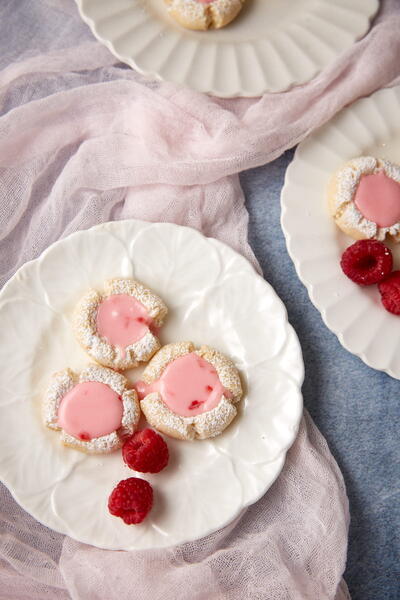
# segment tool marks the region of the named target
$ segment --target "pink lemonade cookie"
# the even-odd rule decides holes
[[[389,161],[367,156],[363,156],[351,160],[335,172],[328,186],[328,202],[330,212],[339,228],[345,233],[355,239],[374,239],[382,241],[388,236],[396,242],[400,242],[400,166]]]
[[[160,347],[157,335],[159,329],[162,325],[168,310],[163,301],[155,294],[134,279],[117,278],[104,282],[104,294],[92,289],[87,291],[78,303],[73,316],[73,329],[78,340],[88,354],[100,364],[119,370],[123,370],[135,367],[142,362],[147,362]]]
[[[165,0],[170,14],[181,25],[189,29],[196,30],[206,30],[212,28],[218,29],[224,27],[237,17],[243,6],[246,0]]]
[[[141,401],[140,406],[150,425],[162,432],[173,437],[184,440],[203,439],[219,435],[231,422],[237,414],[236,405],[242,397],[242,389],[239,374],[232,361],[218,351],[206,346],[196,349],[192,342],[179,342],[164,346],[152,359],[144,371],[141,380],[135,386]]]
[[[110,369],[95,365],[90,365],[78,374],[68,369],[53,374],[51,382],[43,400],[43,417],[45,425],[50,429],[61,431],[61,440],[63,444],[85,452],[95,454],[108,453],[122,446],[124,439],[135,431],[140,417],[140,409],[136,390],[127,388],[128,382],[124,376]]]

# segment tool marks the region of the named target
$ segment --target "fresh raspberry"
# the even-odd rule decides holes
[[[381,300],[386,310],[394,314],[399,315],[400,313],[400,271],[393,271],[385,280],[378,284],[378,288],[380,292],[381,296]]]
[[[393,265],[393,260],[391,251],[382,242],[375,240],[359,240],[346,249],[341,258],[341,266],[344,273],[354,282],[363,286],[371,285],[380,282],[391,272]]]
[[[134,434],[123,446],[122,451],[123,458],[125,462],[131,469],[145,473],[157,473],[163,469],[167,464],[169,459],[169,453],[167,445],[164,440],[159,434],[152,430],[147,428]]]
[[[141,523],[152,507],[153,503],[153,491],[151,486],[147,481],[133,477],[120,481],[109,496],[108,507],[110,513],[115,516],[121,517],[126,524],[136,524]]]

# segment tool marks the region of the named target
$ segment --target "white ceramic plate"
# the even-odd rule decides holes
[[[327,212],[326,188],[330,175],[340,166],[351,158],[363,155],[370,155],[400,163],[400,87],[380,91],[349,106],[299,146],[293,161],[287,170],[285,184],[282,193],[282,225],[289,253],[293,260],[299,277],[306,286],[312,301],[319,310],[326,324],[338,337],[344,347],[361,358],[367,365],[384,371],[396,378],[400,378],[400,318],[386,312],[381,304],[378,287],[363,288],[350,281],[342,272],[340,266],[341,253],[354,241],[339,230]],[[400,268],[400,246],[395,244],[388,244],[393,250],[396,270]]]
[[[245,259],[218,241],[206,238],[194,230],[169,224],[153,224],[136,221],[119,221],[76,233],[50,247],[40,258],[24,265],[0,293],[0,329],[3,333],[0,354],[0,476],[20,505],[43,524],[83,542],[110,549],[157,548],[199,538],[229,523],[247,506],[262,496],[278,475],[283,465],[286,451],[295,438],[302,410],[301,386],[303,375],[303,364],[298,340],[287,320],[285,308],[270,286],[259,276]],[[247,393],[241,404],[240,414],[224,433],[213,440],[186,442],[168,439],[171,461],[161,474],[146,477],[155,489],[155,506],[147,519],[139,526],[128,526],[107,512],[107,498],[119,480],[136,474],[123,464],[120,451],[106,456],[89,456],[62,446],[57,433],[43,427],[40,412],[41,399],[51,373],[67,366],[79,370],[89,361],[72,336],[70,318],[73,307],[80,295],[90,286],[101,287],[104,280],[114,276],[135,276],[159,293],[169,306],[170,312],[161,336],[162,343],[189,339],[196,343],[207,343],[230,355],[240,370]]]
[[[169,17],[163,0],[76,0],[82,18],[90,27],[93,33],[119,59],[145,75],[187,86],[199,91],[223,97],[258,96],[266,92],[279,92],[309,80],[368,31],[371,18],[378,12],[379,0],[275,0],[249,0],[239,17],[227,27],[218,31],[196,32],[184,29]]]

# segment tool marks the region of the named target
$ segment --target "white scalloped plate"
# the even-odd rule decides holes
[[[249,0],[239,17],[227,27],[217,31],[197,32],[186,30],[169,17],[163,0],[76,0],[82,18],[89,26],[96,37],[119,59],[145,75],[187,86],[199,91],[222,97],[259,96],[266,92],[278,92],[308,81],[368,31],[371,20],[379,8],[379,0],[317,0]]]
[[[170,224],[153,224],[136,221],[119,221],[76,233],[54,244],[38,259],[24,265],[0,293],[0,326],[3,342],[0,347],[0,476],[20,505],[43,524],[83,542],[109,549],[138,549],[164,547],[199,538],[229,523],[246,507],[261,497],[282,470],[286,451],[294,440],[302,411],[301,387],[303,376],[303,363],[298,340],[287,320],[285,308],[270,286],[258,275],[247,261],[228,247],[191,229]],[[107,498],[119,480],[136,474],[123,464],[120,451],[104,456],[89,456],[62,446],[57,433],[42,426],[40,411],[41,399],[51,373],[67,366],[79,370],[89,361],[72,336],[70,318],[74,303],[89,286],[101,287],[104,280],[114,276],[135,276],[159,293],[169,306],[170,312],[161,336],[162,343],[187,339],[212,345],[231,356],[240,370],[247,393],[241,404],[240,414],[222,435],[212,440],[185,442],[169,439],[170,465],[160,474],[145,477],[155,488],[155,505],[148,518],[140,526],[128,526],[107,512]]]
[[[386,372],[396,378],[400,378],[400,318],[386,312],[381,304],[377,287],[363,288],[351,282],[342,272],[340,266],[341,253],[355,241],[344,234],[336,227],[327,210],[326,188],[330,175],[350,158],[363,155],[370,155],[400,163],[400,87],[378,91],[369,97],[358,101],[343,110],[330,122],[299,145],[293,161],[287,170],[282,196],[282,225],[289,253],[294,262],[298,275],[307,288],[311,299],[320,312],[325,323],[337,336],[344,347],[361,358],[369,366]],[[393,250],[396,270],[400,268],[400,245],[387,243]]]

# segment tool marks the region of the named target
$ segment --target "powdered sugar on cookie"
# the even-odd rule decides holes
[[[365,156],[351,160],[334,174],[328,189],[328,197],[331,213],[337,224],[344,232],[356,239],[365,238],[383,240],[389,235],[396,241],[400,241],[400,221],[393,223],[390,219],[392,215],[400,214],[400,210],[395,207],[397,201],[396,197],[389,199],[390,205],[385,214],[385,203],[388,203],[387,194],[396,195],[396,185],[400,183],[400,166],[385,160],[378,159],[370,156]],[[377,203],[375,210],[371,209],[373,202]],[[392,223],[387,226],[382,226],[378,223]],[[373,190],[369,193],[368,186],[373,186]],[[400,200],[400,186],[397,196]],[[372,220],[372,215],[376,215],[375,220]]]
[[[142,362],[147,362],[160,347],[156,333],[161,326],[167,313],[167,307],[158,296],[138,282],[132,279],[117,278],[107,281],[104,286],[104,293],[102,294],[95,290],[90,290],[80,299],[73,316],[73,329],[78,340],[89,355],[102,365],[121,370],[135,367]]]
[[[246,0],[165,0],[170,14],[182,25],[187,28],[197,30],[206,30],[210,28],[222,28],[231,22],[240,12]]]
[[[43,401],[43,417],[45,425],[50,428],[61,432],[61,439],[64,444],[89,453],[100,453],[109,452],[122,446],[122,438],[133,433],[140,418],[140,409],[136,391],[128,388],[128,383],[125,377],[109,369],[95,365],[89,365],[86,369],[82,370],[79,376],[69,369],[55,373]]]
[[[180,439],[202,439],[216,436],[226,428],[236,415],[235,403],[241,399],[242,391],[239,374],[231,361],[219,352],[205,345],[196,351],[192,342],[180,342],[175,344],[170,344],[161,349],[145,369],[142,381],[135,384],[141,399],[141,407],[149,423],[164,433]]]

